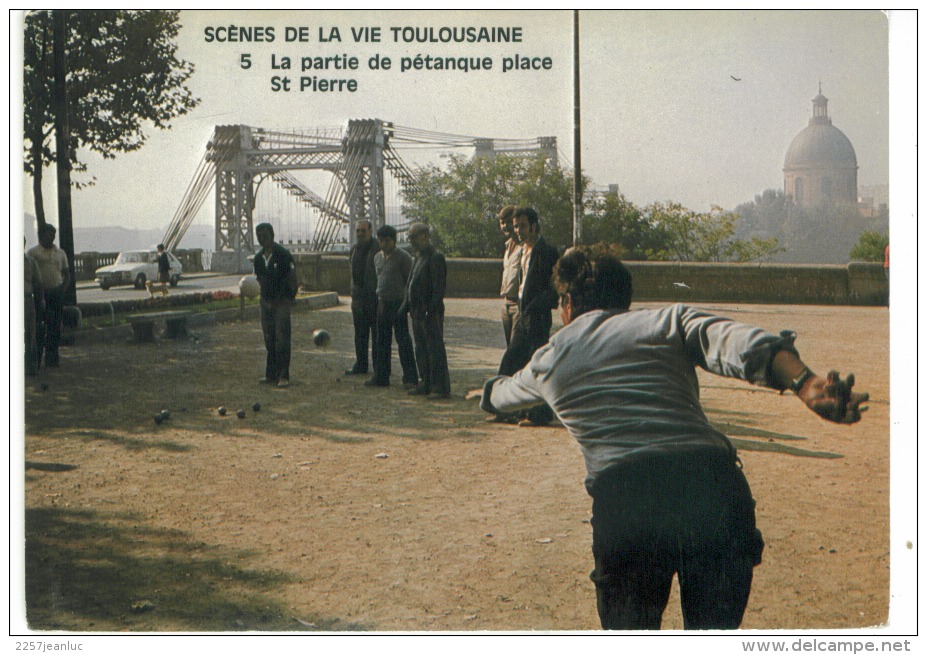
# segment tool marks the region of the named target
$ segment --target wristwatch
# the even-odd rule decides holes
[[[808,367],[805,367],[801,374],[790,383],[789,388],[797,396],[805,384],[814,374]]]

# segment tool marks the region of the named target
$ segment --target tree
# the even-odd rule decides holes
[[[628,260],[646,260],[648,253],[658,249],[660,236],[638,207],[631,202],[622,194],[615,192],[597,196],[592,200],[589,212],[584,216],[583,239],[587,245],[601,242],[620,245],[622,257]]]
[[[882,262],[884,259],[884,251],[889,242],[888,234],[872,230],[867,230],[861,234],[858,241],[853,247],[850,253],[850,259],[873,262]]]
[[[175,39],[180,28],[177,11],[113,10],[56,11],[64,12],[66,23],[67,88],[69,133],[66,137],[72,171],[85,172],[88,168],[79,158],[79,149],[84,148],[108,158],[140,148],[146,140],[144,129],[149,124],[159,129],[168,129],[172,119],[185,114],[200,102],[185,86],[194,69],[192,63],[177,59]],[[24,169],[33,179],[33,192],[39,226],[45,223],[41,184],[43,168],[56,159],[50,143],[54,124],[52,58],[53,10],[39,10],[26,14],[24,41]],[[81,184],[93,184],[93,177]]]
[[[434,225],[436,243],[446,255],[458,257],[497,257],[501,251],[502,237],[498,227],[497,214],[502,207],[512,204],[528,205],[536,208],[541,217],[542,232],[549,241],[558,246],[572,244],[572,179],[553,162],[540,155],[530,158],[501,155],[492,158],[455,156],[450,158],[445,169],[430,165],[418,170],[415,188],[404,191],[403,212],[408,219]]]
[[[675,202],[656,202],[646,207],[644,213],[653,229],[657,231],[660,246],[647,252],[649,259],[684,261],[728,261],[743,262],[764,259],[779,251],[778,242],[775,238],[762,239],[755,237],[747,241],[733,238],[739,216],[714,205],[708,213],[694,212]]]

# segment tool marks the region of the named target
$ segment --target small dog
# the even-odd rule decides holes
[[[146,281],[146,287],[150,297],[153,298],[155,297],[155,292],[160,292],[162,297],[168,297],[168,282],[158,282]]]

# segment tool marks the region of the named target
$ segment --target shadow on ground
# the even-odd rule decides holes
[[[360,631],[369,627],[325,617],[292,617],[273,594],[292,579],[277,572],[245,567],[245,563],[259,557],[258,553],[232,552],[209,544],[192,542],[184,532],[147,527],[137,516],[60,508],[26,509],[26,602],[29,627],[34,630],[143,631],[163,630],[178,631]]]

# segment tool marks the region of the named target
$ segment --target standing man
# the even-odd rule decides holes
[[[450,394],[449,372],[443,335],[444,301],[447,268],[445,258],[431,243],[428,225],[417,223],[409,227],[409,240],[416,252],[416,256],[406,289],[405,297],[400,311],[409,311],[411,315],[415,347],[415,356],[421,380],[416,388],[410,391],[410,395],[427,395],[429,399],[449,398]]]
[[[499,375],[512,375],[526,364],[540,347],[548,342],[552,321],[551,311],[557,307],[558,297],[551,280],[553,269],[559,257],[556,248],[546,242],[540,234],[540,224],[538,212],[532,207],[517,207],[514,212],[514,230],[522,244],[521,265],[522,276],[519,290],[518,317],[513,326],[511,341],[503,357],[499,370]],[[553,414],[549,407],[542,405],[529,410],[527,417],[518,424],[524,426],[545,426],[552,420]]]
[[[36,334],[36,317],[43,313],[45,300],[38,265],[32,257],[24,253],[24,342],[24,366],[26,375],[35,376],[38,370],[37,359]]]
[[[394,332],[403,374],[403,386],[408,389],[417,387],[418,376],[412,342],[409,332],[407,314],[399,311],[413,264],[413,258],[405,251],[396,247],[397,232],[393,226],[385,225],[378,229],[377,238],[380,249],[375,255],[374,260],[377,277],[377,296],[376,335],[373,351],[373,363],[374,375],[364,382],[365,386],[388,386],[391,373],[391,346]]]
[[[39,244],[31,249],[28,254],[38,264],[39,276],[44,293],[45,308],[42,316],[37,318],[36,341],[36,367],[41,368],[43,353],[46,368],[59,368],[59,354],[64,296],[64,292],[69,282],[69,273],[67,255],[54,244],[57,229],[49,224],[44,224],[39,231]]]
[[[274,229],[270,223],[261,223],[256,228],[256,235],[262,250],[254,256],[254,273],[260,285],[261,326],[267,353],[266,357],[265,376],[259,382],[284,388],[289,386],[289,370],[291,354],[291,308],[298,289],[298,285],[293,258],[288,250],[274,241]]]
[[[350,251],[352,311],[356,357],[354,365],[345,371],[345,375],[358,375],[367,374],[369,361],[368,356],[368,344],[372,346],[375,342],[377,305],[377,277],[374,262],[374,256],[379,250],[379,245],[373,238],[370,220],[359,220],[355,226],[356,242]]]
[[[158,244],[157,249],[158,275],[158,281],[162,283],[170,283],[170,262],[167,253],[166,254],[164,244]]]
[[[514,231],[513,218],[516,206],[510,205],[503,208],[498,214],[499,226],[506,239],[504,248],[502,281],[500,293],[503,303],[501,318],[507,349],[511,342],[512,329],[518,313],[518,293],[521,282],[521,263],[522,247]]]
[[[821,378],[805,366],[794,347],[795,333],[774,334],[678,304],[664,309],[629,311],[632,295],[631,274],[605,245],[571,248],[557,264],[555,278],[564,326],[514,377],[497,376],[484,384],[481,407],[489,412],[512,411],[546,401],[582,448],[587,472],[585,486],[592,499],[592,542],[598,613],[603,629],[659,629],[675,573],[678,577],[685,629],[735,629],[740,625],[750,592],[754,565],[760,564],[764,541],[756,526],[753,498],[733,444],[710,424],[700,404],[696,366],[717,374],[780,390],[790,389],[811,411],[834,423],[858,422],[868,394],[853,392],[853,374],[842,381],[836,370]]]

